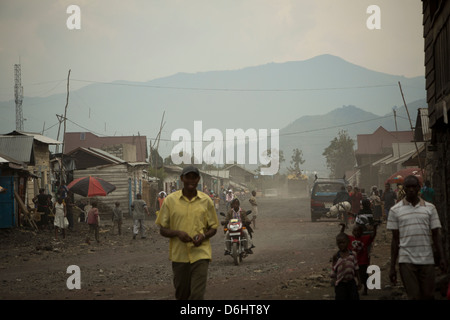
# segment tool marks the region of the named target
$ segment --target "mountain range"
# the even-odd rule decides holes
[[[283,150],[285,160],[284,167],[289,166],[293,149],[298,148],[302,151],[305,162],[301,167],[304,170],[320,172],[321,176],[326,176],[326,162],[322,154],[334,138],[338,136],[340,130],[345,130],[349,136],[355,141],[355,148],[357,148],[356,138],[358,134],[371,134],[381,126],[389,131],[404,131],[411,130],[411,122],[414,128],[417,115],[417,108],[427,108],[426,99],[421,99],[407,104],[407,110],[403,105],[399,108],[395,107],[395,117],[393,110],[385,115],[380,116],[351,105],[341,107],[322,115],[308,116],[304,116],[296,120],[281,130],[280,131],[280,149]],[[412,119],[410,124],[409,117]]]
[[[149,139],[155,139],[160,129],[161,120],[164,112],[164,126],[161,133],[160,152],[163,157],[167,156],[175,143],[170,138],[174,130],[183,128],[193,133],[194,120],[202,121],[203,129],[215,128],[223,132],[227,129],[280,129],[280,147],[283,151],[288,165],[294,147],[303,150],[305,161],[304,167],[309,170],[324,170],[323,150],[337,134],[340,128],[346,129],[353,138],[359,133],[371,133],[380,125],[389,130],[395,130],[393,116],[387,117],[396,106],[402,106],[403,102],[399,87],[400,82],[413,122],[416,116],[415,106],[426,107],[425,76],[410,78],[373,71],[331,55],[322,55],[306,60],[281,63],[272,63],[235,70],[192,73],[180,73],[146,82],[117,81],[104,83],[91,79],[70,78],[71,82],[85,82],[89,84],[80,89],[70,91],[67,113],[67,132],[79,132],[90,131],[98,135],[145,135]],[[45,97],[25,97],[23,101],[24,131],[41,132],[45,135],[54,138],[62,139],[63,128],[55,115],[63,115],[66,103],[66,94],[56,94]],[[0,102],[0,126],[3,134],[15,130],[15,103],[11,100]],[[399,131],[410,129],[409,121],[399,111],[397,119]]]

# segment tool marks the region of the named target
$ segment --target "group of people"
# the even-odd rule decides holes
[[[372,211],[373,219],[378,222],[387,221],[390,209],[397,203],[403,199],[406,194],[402,183],[397,183],[397,188],[393,190],[390,183],[386,183],[383,191],[379,190],[377,186],[373,186],[370,191],[370,194],[366,194],[364,189],[361,189],[356,186],[352,187],[351,185],[343,186],[336,196],[333,202],[333,206],[339,203],[349,202],[351,206],[350,210],[345,210],[344,215],[344,222],[347,226],[348,220],[352,221],[360,214],[360,210],[368,206],[369,202]],[[420,197],[429,202],[434,203],[435,192],[429,181],[426,181],[419,193]]]
[[[38,222],[41,229],[45,229],[49,227],[54,229],[54,239],[57,240],[60,233],[63,239],[66,237],[66,229],[73,230],[74,226],[74,214],[73,210],[75,206],[72,200],[71,195],[64,183],[62,183],[56,194],[57,198],[56,203],[53,203],[53,197],[51,194],[47,194],[43,188],[39,189],[39,194],[35,196],[32,200],[36,206],[37,212],[41,214],[40,222]],[[90,225],[94,223],[94,215],[97,222],[98,212],[96,203],[92,203],[92,205],[89,205],[87,221]],[[98,240],[98,230],[97,228],[96,237]],[[91,228],[95,231],[95,228]]]
[[[140,234],[141,239],[146,239],[145,215],[149,216],[150,214],[147,204],[142,198],[142,194],[138,193],[135,200],[131,203],[131,208],[133,223],[133,240]],[[90,238],[93,232],[97,242],[100,242],[99,235],[99,211],[96,203],[94,202],[87,212],[87,222],[89,226],[89,231],[86,238],[86,243],[90,244]],[[114,230],[117,226],[118,235],[122,235],[122,227],[124,215],[120,206],[120,202],[116,200],[111,219],[113,223],[112,232],[114,235]]]
[[[39,189],[39,194],[35,196],[32,200],[36,208],[38,213],[40,213],[40,218],[37,225],[42,229],[53,228],[55,233],[55,239],[58,239],[58,234],[61,233],[62,237],[65,238],[65,229],[73,230],[74,223],[73,218],[73,210],[74,205],[70,197],[70,193],[64,183],[62,183],[56,194],[57,198],[55,204],[53,201],[53,196],[46,193],[44,188]]]
[[[389,276],[392,283],[397,283],[397,271],[396,267],[398,262],[400,276],[409,299],[433,299],[435,286],[435,264],[439,265],[443,273],[447,272],[447,259],[442,244],[440,232],[441,224],[435,207],[432,203],[433,199],[428,180],[425,184],[426,189],[421,188],[419,179],[412,175],[405,178],[401,188],[400,199],[398,197],[399,192],[392,191],[388,183],[385,187],[385,191],[380,199],[385,202],[385,207],[387,218],[387,229],[392,231],[391,258]],[[370,263],[370,249],[377,232],[377,223],[369,220],[356,220],[352,235],[344,234],[345,224],[342,224],[341,232],[336,236],[336,243],[339,250],[332,258],[332,269],[331,273],[332,283],[335,289],[335,300],[359,300],[358,290],[364,287],[363,294],[367,294],[367,267]],[[364,199],[362,211],[370,217],[372,206],[369,199]],[[371,222],[374,228],[365,233],[364,231]],[[423,199],[425,191],[430,194],[428,200]]]

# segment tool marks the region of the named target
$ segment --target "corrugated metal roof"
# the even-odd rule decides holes
[[[30,136],[0,136],[0,153],[10,157],[24,163],[29,163],[32,159],[31,160],[33,150],[33,146],[34,138]]]
[[[20,131],[14,131],[7,135],[11,136],[14,135],[12,136],[22,135],[32,137],[36,140],[43,143],[51,145],[63,144],[60,142],[51,138],[47,137],[37,133],[33,133]]]
[[[380,164],[387,165],[394,163],[398,163],[402,162],[411,157],[416,151],[415,144],[413,143],[404,143],[399,145],[401,145],[400,155],[396,148],[394,143],[393,145],[393,154],[387,156],[372,163],[372,166],[376,166]],[[423,146],[423,143],[418,143],[419,148]]]
[[[429,125],[428,108],[419,108],[420,117],[422,130],[422,133],[424,141],[430,141],[431,139],[432,130],[433,129],[429,128]]]
[[[203,172],[211,176],[218,177],[218,178],[229,179],[229,171],[227,170],[205,170]]]
[[[81,151],[82,152],[92,155],[96,157],[107,161],[113,164],[122,164],[127,162],[106,152],[100,149],[94,148],[88,147],[90,148],[80,147],[67,153],[67,156],[70,156],[76,154]]]
[[[91,147],[87,148],[82,148],[82,149],[91,151],[92,152],[97,154],[98,155],[113,161],[117,163],[126,163],[126,161],[107,152],[103,150],[96,148]]]
[[[11,163],[22,164],[21,162],[6,155],[0,153],[0,163]]]
[[[147,162],[128,162],[129,167],[130,166],[134,166],[132,167],[137,166],[147,166],[150,164]]]
[[[391,153],[390,155],[387,155],[387,156],[380,159],[372,163],[372,166],[376,166],[380,164],[384,164],[385,162],[386,161],[392,157],[393,157]]]

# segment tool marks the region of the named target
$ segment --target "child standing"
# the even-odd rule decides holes
[[[339,251],[333,256],[332,263],[332,274],[331,272],[332,284],[335,289],[335,300],[359,300],[358,290],[361,286],[358,269],[359,269],[356,255],[352,251],[348,249],[349,243],[349,239],[345,233],[342,232],[336,236],[336,241]]]
[[[65,225],[66,211],[66,207],[64,203],[62,198],[58,198],[57,203],[55,203],[54,208],[54,222],[55,236],[55,240],[59,239],[58,238],[58,231],[61,230],[61,232],[64,239],[65,237],[65,230],[66,226]]]
[[[115,202],[115,206],[113,210],[113,217],[112,215],[113,227],[112,232],[114,235],[114,228],[117,223],[118,230],[118,234],[121,235],[121,229],[123,217],[123,215],[122,211],[120,207],[120,202],[116,201],[118,202]]]
[[[89,226],[89,229],[88,234],[86,238],[86,243],[90,245],[90,237],[92,233],[93,232],[94,232],[96,241],[99,242],[99,227],[98,223],[99,213],[96,202],[92,203],[92,208],[89,210],[87,218],[87,222]]]
[[[372,244],[376,236],[377,228],[378,224],[375,224],[371,233],[363,236],[364,227],[359,224],[355,224],[354,229],[353,227],[352,235],[348,235],[349,240],[349,244],[348,249],[353,251],[356,253],[357,261],[358,261],[359,275],[364,288],[363,295],[368,295],[367,280],[368,278],[367,269],[370,264],[370,252]]]

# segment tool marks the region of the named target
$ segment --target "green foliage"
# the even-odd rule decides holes
[[[303,159],[303,155],[302,151],[297,148],[295,148],[294,150],[293,148],[293,153],[290,162],[292,166],[288,167],[288,170],[292,173],[301,173],[300,165],[304,163],[306,161]]]
[[[326,157],[326,164],[330,171],[330,176],[336,178],[342,178],[347,170],[351,170],[355,167],[354,144],[355,144],[354,140],[350,138],[346,130],[340,130],[337,137],[332,140],[330,144],[324,151],[322,155]]]

